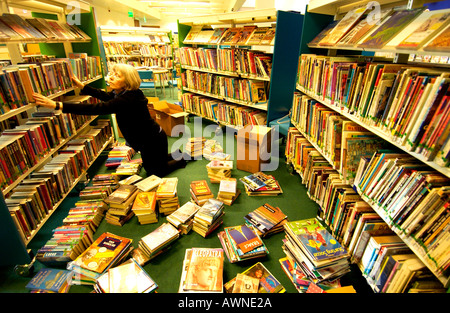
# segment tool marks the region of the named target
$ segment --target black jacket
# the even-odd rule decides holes
[[[86,86],[81,90],[81,94],[89,95],[102,101],[94,104],[85,104],[74,102],[63,102],[63,113],[69,113],[91,115],[95,115],[116,114],[117,123],[126,141],[137,151],[142,150],[145,145],[152,145],[152,138],[160,132],[160,127],[151,117],[147,106],[148,100],[140,89],[126,91],[117,95],[113,92],[108,92],[88,86]]]

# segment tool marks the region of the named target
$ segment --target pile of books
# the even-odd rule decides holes
[[[295,262],[295,266],[300,269],[307,277],[311,282],[316,283],[337,279],[346,273],[350,271],[349,256],[347,251],[326,229],[315,217],[308,219],[288,222],[284,226],[286,235],[283,246],[283,250],[291,261]]]
[[[274,207],[267,203],[265,203],[253,211],[244,216],[246,223],[253,226],[261,237],[267,236],[271,234],[280,232],[284,230],[284,225],[287,221],[287,215],[284,214],[279,207]]]
[[[233,203],[239,195],[240,191],[237,187],[237,182],[236,178],[225,178],[227,179],[222,179],[220,182],[218,194],[217,199],[218,200],[229,206],[233,204]]]
[[[205,141],[203,149],[203,158],[204,156],[207,160],[211,160],[215,155],[219,153],[223,153],[223,149],[220,143],[215,140],[211,139],[209,139]]]
[[[142,180],[144,178],[136,174],[133,174],[133,175],[126,177],[118,181],[118,184],[121,185],[133,185],[137,183]],[[114,176],[118,177],[118,176],[114,174]]]
[[[111,186],[107,185],[95,185],[91,186],[88,186],[83,189],[79,194],[79,198],[84,200],[95,199],[105,199],[112,193],[112,189]]]
[[[224,284],[225,292],[230,293],[234,293],[243,290],[243,286],[242,282],[250,277],[258,280],[258,284],[256,290],[252,289],[251,288],[251,292],[262,293],[285,293],[285,288],[265,266],[261,262],[257,262],[257,263],[248,268],[244,272],[240,273],[234,278]],[[241,275],[248,276],[246,277],[239,276]]]
[[[70,271],[61,269],[43,268],[38,271],[38,273],[26,284],[25,288],[29,289],[31,293],[68,293],[72,282],[73,273]]]
[[[211,232],[218,228],[223,222],[223,215],[225,214],[223,210],[223,202],[213,199],[209,199],[197,212],[194,217],[193,222],[193,230],[197,233],[204,237],[208,236]]]
[[[138,192],[137,186],[132,185],[122,185],[112,193],[104,200],[109,206],[108,212],[106,214],[106,221],[111,224],[121,226],[132,217],[134,213],[131,209],[135,198]]]
[[[226,161],[231,159],[231,154],[229,154],[222,152],[213,152],[206,155],[204,153],[205,158],[210,161],[216,160],[219,161]]]
[[[185,150],[184,151],[188,153],[192,158],[197,158],[202,156],[203,152],[203,148],[206,141],[207,140],[203,137],[192,137],[188,139],[188,141],[185,146]]]
[[[133,183],[139,190],[146,192],[151,191],[156,191],[157,186],[158,187],[162,180],[161,178],[155,175],[151,175],[139,181]]]
[[[126,159],[122,159],[122,160],[116,169],[115,173],[113,174],[117,175],[126,176],[132,175],[139,174],[140,171],[142,167],[142,160],[143,159],[140,158],[136,159],[129,159],[131,160]]]
[[[97,293],[152,293],[159,287],[156,283],[142,267],[132,258],[117,266],[109,269],[97,279],[94,289]]]
[[[231,173],[233,166],[233,161],[227,160],[211,160],[206,166],[208,176],[212,184],[213,183],[220,183],[221,180],[227,178],[231,177]]]
[[[171,224],[166,222],[161,225],[150,233],[140,239],[138,246],[137,251],[133,253],[133,258],[137,259],[140,264],[144,264],[158,255],[166,251],[175,240],[179,238],[181,232]]]
[[[240,178],[240,180],[244,185],[247,195],[252,196],[275,196],[283,193],[281,187],[276,179],[272,175],[268,175],[262,172],[258,172],[251,174],[244,177]]]
[[[156,198],[158,202],[159,206],[159,213],[166,215],[168,215],[172,213],[179,208],[179,203],[177,191],[178,178],[174,177],[163,177],[156,191]]]
[[[73,280],[74,283],[79,284],[95,285],[98,278],[110,268],[119,265],[129,254],[132,249],[132,239],[105,232],[98,237],[86,250],[73,261],[67,264],[67,269],[72,271],[74,275]]]
[[[200,208],[200,206],[194,203],[189,201],[187,202],[171,214],[167,216],[167,221],[180,230],[181,234],[187,234],[192,229],[193,225],[193,220],[195,215]]]
[[[117,175],[109,174],[96,174],[92,179],[92,185],[95,186],[109,186],[113,189],[116,189],[119,181],[119,179]]]
[[[225,227],[223,231],[219,232],[218,236],[224,250],[230,262],[233,263],[245,260],[266,256],[269,252],[256,230],[250,225],[243,224],[237,226]]]
[[[209,187],[206,181],[207,180],[198,180],[196,181],[192,181],[190,184],[190,188],[191,200],[197,204],[197,205],[202,206],[208,199],[213,198],[214,198],[214,196]]]
[[[36,259],[48,266],[55,266],[64,265],[68,262],[75,260],[86,248],[92,244],[93,240],[93,235],[104,217],[108,206],[101,200],[81,200],[75,203],[75,207],[70,209],[68,215],[63,221],[63,225],[54,229],[52,234],[52,238],[46,242],[47,243],[36,252]]]
[[[108,157],[105,164],[106,167],[110,168],[119,166],[123,160],[127,161],[131,160],[134,155],[135,155],[135,151],[131,147],[124,145],[117,145],[110,150],[108,154]]]
[[[156,192],[152,191],[144,192],[139,190],[134,201],[131,209],[137,217],[140,224],[158,223],[158,213],[156,205]]]
[[[185,256],[183,262],[182,273],[178,292],[181,293],[185,292],[192,293],[198,292],[223,293],[223,270],[224,256],[223,249],[219,248],[192,248],[190,249],[186,249]],[[208,279],[202,279],[202,274],[201,273],[206,271],[208,274]]]

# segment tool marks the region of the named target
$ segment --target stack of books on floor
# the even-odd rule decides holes
[[[207,160],[211,160],[215,155],[219,153],[223,153],[223,149],[220,143],[215,140],[211,139],[209,139],[204,142],[203,151],[203,157],[207,159]]]
[[[206,139],[203,137],[192,137],[188,139],[188,141],[185,146],[185,150],[184,151],[189,154],[191,158],[196,158],[196,159],[202,156],[203,154],[203,150]]]
[[[213,231],[219,227],[223,222],[224,211],[223,210],[224,207],[222,202],[214,199],[209,199],[197,212],[194,217],[193,222],[193,230],[197,233],[204,237],[206,237]]]
[[[134,183],[133,184],[140,190],[145,192],[152,191],[156,191],[157,186],[158,187],[162,180],[161,178],[155,175],[152,175]]]
[[[180,230],[181,234],[187,234],[192,229],[193,225],[193,220],[195,215],[200,208],[200,206],[190,201],[187,202],[171,214],[167,216],[167,221]]]
[[[226,161],[231,159],[231,154],[229,154],[222,152],[212,152],[212,153],[205,155],[204,155],[207,160],[212,161],[216,160],[219,161]]]
[[[83,200],[98,199],[106,199],[112,192],[111,186],[107,185],[99,185],[95,186],[94,185],[90,186],[86,186],[79,194],[79,198]]]
[[[108,168],[114,168],[119,166],[123,160],[127,161],[131,160],[135,153],[134,149],[128,146],[120,144],[114,147],[109,151],[107,160],[106,161],[105,166]]]
[[[255,229],[251,226],[243,224],[224,228],[224,230],[218,233],[219,239],[230,263],[233,263],[250,259],[262,257],[266,256],[269,252],[267,248]]]
[[[98,293],[152,293],[159,287],[156,283],[142,267],[132,258],[119,265],[110,269],[100,276],[94,286],[94,290]]]
[[[190,182],[190,190],[191,200],[200,206],[207,202],[208,199],[213,198],[214,198],[214,196],[209,187],[206,181],[207,180],[199,180],[195,181]]]
[[[271,175],[266,174],[262,172],[257,172],[240,178],[240,180],[244,185],[247,195],[252,196],[275,196],[283,193],[280,185],[276,179]]]
[[[211,160],[206,166],[208,178],[210,179],[211,183],[219,183],[223,179],[229,178],[231,177],[231,173],[233,166],[233,161],[227,160]]]
[[[178,178],[174,177],[163,177],[156,191],[156,198],[158,202],[159,206],[159,213],[161,214],[168,215],[172,213],[179,208],[179,203],[177,189],[178,182]]]
[[[29,289],[31,293],[68,293],[72,282],[73,273],[70,271],[61,269],[43,268],[38,271],[38,273],[26,284],[25,288]]]
[[[114,174],[116,175],[123,176],[137,175],[140,171],[142,167],[142,160],[143,159],[140,158],[136,159],[127,160],[129,159],[123,159],[117,167]]]
[[[218,194],[217,199],[227,205],[231,206],[240,194],[240,190],[237,187],[237,182],[236,178],[225,178],[227,179],[222,179],[220,182]]]
[[[67,264],[67,269],[72,271],[74,275],[73,280],[73,284],[80,284],[95,285],[98,278],[110,268],[118,265],[123,262],[133,248],[132,245],[132,239],[105,232],[98,237],[86,250],[73,261]]]
[[[156,203],[157,203],[156,198],[156,192],[152,191],[146,192],[138,191],[134,201],[131,209],[137,217],[140,224],[158,223],[158,213]]]
[[[340,244],[326,229],[316,218],[304,219],[306,220],[290,221],[284,225],[286,235],[283,246],[283,250],[287,256],[312,282],[317,284],[326,280],[334,280],[339,278],[346,273],[350,271],[349,256],[348,252]]]
[[[113,189],[116,189],[119,181],[119,179],[117,175],[109,174],[96,174],[92,179],[92,185],[95,186],[109,186]]]
[[[157,256],[163,253],[169,249],[171,244],[180,237],[180,231],[171,224],[166,222],[161,225],[157,228],[145,236],[141,238],[139,242],[138,247],[133,254],[133,258],[134,258],[142,265]]]
[[[59,266],[64,265],[68,262],[73,261],[91,245],[93,241],[93,235],[104,217],[108,206],[101,200],[81,200],[75,203],[75,207],[70,209],[68,215],[63,221],[63,225],[53,230],[52,237],[47,243],[36,252],[36,259],[48,266]]]
[[[287,215],[283,213],[279,207],[274,207],[267,203],[265,203],[253,211],[249,212],[244,218],[246,223],[253,226],[261,237],[265,237],[272,234],[280,232],[284,230],[284,225],[287,221]]]
[[[224,256],[223,249],[219,248],[195,248],[186,249],[185,256],[183,262],[181,278],[178,293],[194,293],[198,292],[219,293],[223,293],[223,270]],[[208,271],[208,280],[201,279],[202,272]]]
[[[135,198],[138,192],[137,186],[132,185],[122,185],[112,193],[104,201],[110,206],[106,214],[106,221],[111,224],[121,226],[131,218],[135,214],[131,209]]]
[[[258,280],[258,284],[257,288],[256,293],[283,293],[286,291],[284,287],[266,267],[261,262],[257,262],[257,263],[248,268],[244,272],[240,273],[234,278],[224,284],[225,292],[230,293],[236,292],[238,287],[235,290],[235,286],[238,279],[238,275],[243,275],[254,278]],[[242,290],[240,286],[238,290]]]
[[[140,181],[144,178],[136,174],[134,174],[132,175],[119,180],[118,183],[120,185],[134,185]],[[118,178],[119,176],[112,174],[113,175]]]

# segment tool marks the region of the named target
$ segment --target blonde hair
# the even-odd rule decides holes
[[[138,90],[141,84],[141,80],[138,72],[133,66],[126,64],[116,64],[112,66],[111,71],[120,73],[124,78],[124,82],[126,86],[125,89],[128,90]]]

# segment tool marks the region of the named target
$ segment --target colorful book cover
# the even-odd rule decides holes
[[[403,29],[425,9],[421,8],[416,8],[418,9],[404,10],[398,11],[387,17],[379,27],[374,31],[365,39],[363,43],[359,44],[358,47],[363,48],[379,49],[383,47],[396,35]]]
[[[249,45],[256,45],[260,44],[261,41],[269,30],[270,30],[270,27],[259,27],[255,29],[255,30],[251,35],[246,44]]]
[[[229,227],[225,228],[226,232],[234,242],[237,249],[238,255],[242,255],[262,246],[263,246],[263,242],[259,237],[253,230],[252,228],[246,225],[238,225],[240,226]]]
[[[250,276],[240,273],[241,274],[237,274],[235,283],[233,288],[232,293],[258,293],[259,281],[259,279],[255,277]]]
[[[132,210],[148,210],[155,211],[156,203],[156,193],[154,192],[139,192],[136,197],[133,203]]]
[[[208,195],[211,194],[211,191],[206,181],[207,180],[199,180],[197,181],[193,181],[191,182],[190,187],[193,192],[196,196]]]
[[[79,266],[82,268],[98,273],[103,273],[117,258],[120,255],[129,247],[132,242],[132,239],[127,238],[112,234],[112,233],[105,232],[87,249],[74,261],[74,264]]]
[[[179,235],[179,230],[169,223],[164,223],[153,231],[147,235],[141,238],[141,240],[148,249],[152,252],[156,250],[163,245],[175,237]]]
[[[348,255],[347,251],[340,244],[325,228],[316,218],[302,220],[289,222],[286,225],[302,244],[302,245],[315,260],[319,261],[338,258],[341,257],[347,257]]]
[[[55,269],[49,268],[43,268],[32,278],[26,286],[26,288],[35,291],[41,290],[42,291],[46,291],[58,293],[65,292],[65,288],[71,283],[73,272],[68,270]]]
[[[221,292],[223,283],[223,269],[224,253],[222,248],[193,248],[186,275],[186,280],[184,286],[184,290],[189,291],[200,291]]]
[[[423,48],[423,50],[427,51],[431,51],[446,52],[450,51],[450,26],[448,26],[445,30],[434,38],[430,43],[426,44]]]
[[[217,28],[213,30],[215,31],[214,32],[210,39],[209,43],[214,44],[218,43],[222,37],[225,32],[226,32],[227,28]]]
[[[450,12],[441,12],[433,14],[430,16],[427,15],[425,21],[418,27],[406,38],[397,46],[397,48],[404,49],[415,49],[419,48],[429,40],[442,29],[449,24],[450,20]]]

